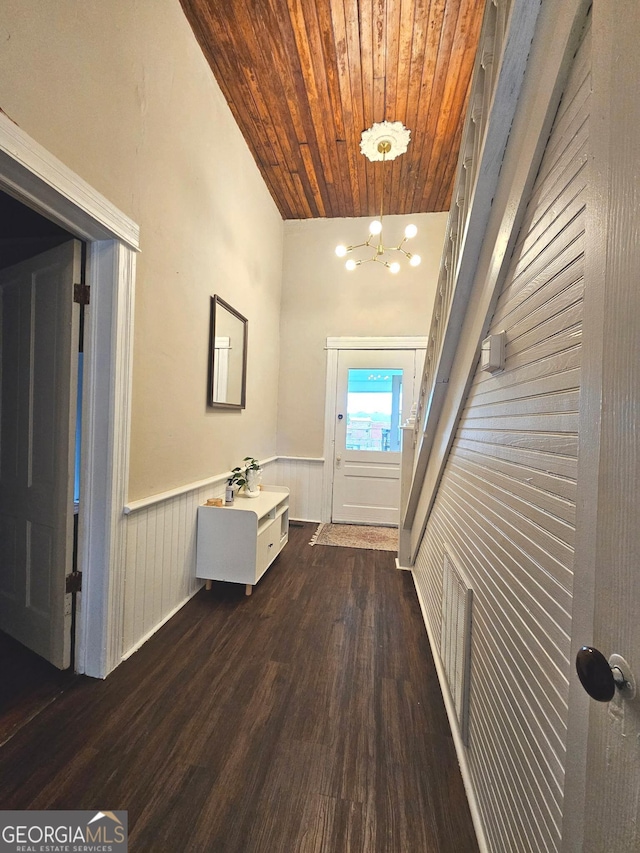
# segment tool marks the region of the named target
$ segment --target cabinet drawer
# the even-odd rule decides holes
[[[278,523],[274,522],[269,525],[260,532],[257,540],[256,563],[256,574],[258,579],[261,576],[279,552],[280,548],[280,525],[278,519]]]

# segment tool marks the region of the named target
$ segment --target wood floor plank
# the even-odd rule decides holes
[[[75,677],[70,671],[61,671],[0,630],[0,745],[15,734],[19,728],[36,715],[66,689]]]
[[[442,699],[411,575],[395,570],[393,553],[308,545],[313,525],[291,529],[290,542],[248,599],[241,585],[216,583],[210,592],[201,591],[148,642],[102,683],[80,677],[0,749],[0,808],[104,808],[129,810],[130,849],[136,853],[191,851],[262,853],[284,850],[300,853],[391,853],[409,851],[474,853],[477,847]]]

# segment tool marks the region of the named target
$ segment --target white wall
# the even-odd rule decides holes
[[[370,218],[328,219],[285,222],[284,261],[280,334],[281,359],[278,422],[278,453],[282,455],[321,457],[323,448],[326,359],[325,345],[327,336],[371,336],[426,335],[429,329],[443,245],[447,213],[385,217],[385,241],[391,244],[400,242],[406,223],[415,222],[419,234],[406,245],[410,250],[421,255],[422,264],[414,269],[404,262],[402,271],[394,276],[381,265],[369,263],[351,272],[345,270],[344,261],[336,257],[335,248],[339,243],[358,244],[366,240]]]
[[[468,762],[489,848],[492,853],[518,851],[559,851],[561,846],[571,654],[570,650],[577,490],[578,420],[580,388],[589,123],[591,88],[591,40],[588,32],[574,61],[488,332],[506,332],[506,364],[503,372],[490,374],[477,367],[417,558],[414,575],[424,611],[441,656],[446,655],[448,640],[440,637],[444,606],[442,584],[445,554],[462,570],[474,591],[471,645],[471,669]]]
[[[267,457],[275,451],[282,240],[282,221],[177,0],[109,0],[108,5],[77,0],[5,0],[0,18],[0,107],[31,136],[140,224],[142,250],[137,263],[132,430],[129,497],[134,500],[229,469],[245,456]],[[209,299],[216,292],[249,319],[249,357],[247,410],[237,414],[206,409]]]

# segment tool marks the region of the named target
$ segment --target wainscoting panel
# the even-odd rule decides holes
[[[210,497],[223,494],[227,474],[206,480],[160,495],[132,503],[125,510],[127,530],[122,657],[126,657],[135,651],[203,585],[195,576],[197,508]],[[297,520],[319,521],[321,510],[323,459],[274,457],[261,462],[263,469],[263,483],[287,486],[291,492],[290,517]]]
[[[125,585],[124,627],[123,638],[123,657],[126,657],[138,648],[203,585],[195,577],[196,531],[197,507],[213,494],[219,493],[220,487],[202,486],[196,489],[145,507],[129,514],[127,524],[127,569]]]
[[[277,463],[269,468],[263,477],[263,481],[287,487],[290,491],[290,518],[302,521],[321,521],[324,459],[318,458],[278,457]]]
[[[447,626],[443,624],[443,564],[448,553],[453,563],[463,567],[473,590],[473,613],[468,762],[489,848],[494,853],[557,851],[561,850],[570,658],[583,295],[585,220],[590,92],[590,37],[587,33],[572,67],[489,330],[506,334],[506,367],[500,374],[476,370],[416,562],[414,575],[432,636],[447,636]]]

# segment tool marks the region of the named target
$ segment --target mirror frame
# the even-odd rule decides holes
[[[247,359],[248,320],[218,295],[213,295],[211,299],[210,308],[210,328],[208,376],[207,405],[211,408],[233,409],[237,410],[244,409],[246,405],[246,383]],[[213,378],[214,380],[215,338],[216,314],[219,305],[242,322],[243,326],[242,378],[241,399],[239,403],[217,402],[214,399]]]

